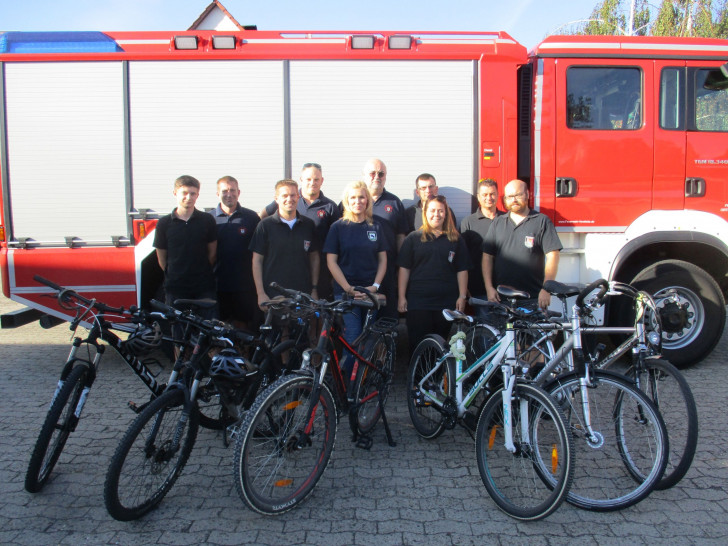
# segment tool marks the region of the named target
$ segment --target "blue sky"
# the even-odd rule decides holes
[[[353,2],[346,0],[220,0],[230,13],[242,24],[256,24],[260,30],[375,30],[427,31],[431,30],[458,31],[505,31],[529,48],[534,46],[546,35],[561,25],[588,17],[598,0],[372,0]],[[183,30],[189,27],[211,1],[205,0],[0,0],[0,30]]]

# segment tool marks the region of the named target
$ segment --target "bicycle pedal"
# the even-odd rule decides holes
[[[356,442],[356,447],[361,449],[370,450],[373,444],[373,439],[368,435],[360,435]]]

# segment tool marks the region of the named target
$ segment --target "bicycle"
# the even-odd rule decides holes
[[[660,356],[661,340],[661,328],[658,310],[652,296],[625,283],[600,280],[597,286],[606,287],[605,295],[593,302],[593,308],[603,305],[605,297],[624,296],[631,298],[634,303],[634,325],[630,327],[595,326],[586,324],[591,307],[587,307],[582,313],[583,324],[581,330],[583,334],[620,334],[629,336],[607,356],[600,356],[604,345],[597,345],[593,354],[587,354],[596,369],[618,369],[634,382],[636,386],[646,394],[659,410],[668,432],[669,446],[668,464],[663,476],[655,486],[656,490],[664,490],[677,484],[685,475],[691,466],[696,451],[699,429],[697,407],[687,380],[679,370]],[[551,283],[546,288],[552,288],[554,295],[569,293],[573,295],[578,289]],[[623,367],[621,360],[628,352],[632,353],[630,363]],[[561,303],[566,312],[566,296]],[[542,338],[535,342],[541,343]]]
[[[416,431],[425,439],[434,438],[463,419],[481,391],[486,387],[486,403],[480,410],[475,429],[476,457],[481,478],[490,496],[501,510],[513,518],[525,521],[534,521],[548,516],[560,506],[569,490],[573,476],[573,451],[571,435],[562,411],[543,390],[522,380],[521,363],[517,357],[515,323],[528,317],[514,307],[498,304],[507,314],[506,329],[502,336],[487,326],[479,325],[493,335],[493,340],[473,363],[467,362],[464,338],[469,338],[461,329],[451,340],[449,350],[440,336],[430,335],[417,345],[410,362],[407,385],[409,413]],[[444,316],[460,325],[473,323],[473,318],[456,311],[443,310]],[[505,297],[512,298],[521,293],[500,285],[497,290]],[[497,382],[498,369],[502,372],[502,383]],[[470,335],[471,340],[483,339],[477,335]]]
[[[221,418],[227,427],[230,419],[239,419],[246,408],[250,405],[263,382],[298,365],[301,359],[295,357],[296,340],[288,339],[271,348],[269,336],[256,337],[233,329],[220,321],[203,319],[188,311],[182,311],[153,300],[151,306],[160,311],[169,319],[186,325],[186,331],[195,333],[190,338],[195,347],[190,351],[180,351],[165,391],[147,405],[132,423],[116,449],[107,472],[104,488],[104,498],[107,509],[111,516],[120,521],[127,521],[139,518],[157,506],[172,487],[182,471],[195,443],[201,415],[198,402],[209,385],[208,394],[220,397]],[[254,348],[252,361],[244,357],[234,348],[237,342]],[[220,350],[209,360],[208,352],[214,349]]]
[[[149,389],[152,397],[160,396],[165,386],[157,382],[149,367],[152,363],[161,366],[157,360],[144,361],[139,358],[150,354],[162,342],[162,334],[158,323],[152,321],[150,316],[133,306],[129,309],[112,307],[92,299],[85,298],[73,290],[36,275],[34,279],[56,291],[59,306],[68,311],[75,311],[75,317],[70,323],[70,330],[74,332],[83,324],[90,327],[87,337],[74,335],[69,355],[63,367],[45,419],[31,455],[25,478],[25,489],[33,494],[39,492],[47,482],[71,433],[75,431],[78,424],[90,390],[96,379],[105,348],[98,340],[103,341],[115,350]],[[112,317],[138,323],[134,325],[109,322]],[[113,330],[130,334],[128,339],[122,340]],[[85,356],[80,353],[84,346],[87,351]],[[92,357],[92,346],[95,353]]]
[[[334,448],[339,411],[348,415],[353,442],[360,448],[369,449],[373,443],[371,432],[381,416],[389,445],[395,446],[384,409],[393,374],[396,320],[387,318],[372,320],[380,300],[363,288],[355,287],[355,291],[365,294],[369,300],[343,298],[332,302],[313,300],[309,295],[289,290],[284,291],[319,312],[322,322],[317,346],[304,352],[302,370],[280,378],[261,393],[245,417],[236,444],[234,459],[235,482],[240,497],[247,506],[260,513],[270,515],[286,512],[303,501],[312,492],[325,470]],[[351,345],[343,337],[341,318],[353,305],[368,308],[362,334]],[[354,363],[347,381],[340,366],[339,343],[353,355]]]

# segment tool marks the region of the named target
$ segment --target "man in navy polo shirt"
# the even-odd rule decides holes
[[[314,298],[318,298],[316,286],[318,282],[320,262],[320,258],[313,221],[297,212],[296,208],[299,198],[298,185],[294,180],[284,179],[275,184],[275,199],[279,209],[272,215],[260,221],[254,233],[249,249],[253,252],[252,266],[259,307],[263,308],[262,304],[278,294],[269,288],[272,281],[286,288],[310,293]]]
[[[380,159],[371,159],[365,165],[363,171],[364,180],[373,198],[373,215],[381,225],[387,248],[387,271],[381,289],[387,300],[386,307],[380,312],[382,316],[398,318],[397,301],[396,271],[397,255],[407,233],[408,229],[404,206],[399,198],[385,189],[387,171],[386,166]]]
[[[490,301],[501,301],[496,289],[499,284],[509,285],[519,290],[529,292],[534,304],[545,310],[550,304],[550,294],[542,288],[545,280],[554,280],[558,271],[559,253],[562,247],[554,226],[550,219],[543,214],[530,210],[528,205],[529,193],[525,182],[516,179],[509,182],[504,189],[504,203],[508,213],[494,219],[484,239],[482,267],[486,291]]]
[[[318,248],[322,248],[330,227],[341,215],[340,210],[334,201],[325,196],[321,189],[324,181],[321,164],[315,163],[305,163],[300,174],[300,189],[297,210],[300,214],[309,218],[313,221],[316,227],[316,238]],[[332,281],[331,276],[325,264],[325,256],[321,255],[322,263],[319,276],[319,281],[317,286],[319,297],[323,299],[330,299],[332,295]],[[279,205],[273,200],[261,213],[261,219],[274,214]]]
[[[257,214],[252,210],[242,207],[239,202],[240,192],[238,181],[231,176],[224,176],[217,181],[217,193],[220,203],[211,213],[217,225],[218,246],[215,272],[217,280],[217,297],[221,319],[232,322],[237,328],[254,328],[258,316],[257,297],[252,274],[252,253],[249,249],[253,234],[260,220]]]

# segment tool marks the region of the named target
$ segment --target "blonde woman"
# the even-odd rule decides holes
[[[398,311],[406,312],[410,351],[428,334],[435,333],[447,338],[451,325],[443,318],[441,311],[446,308],[454,308],[464,312],[467,293],[469,257],[466,244],[455,227],[451,211],[444,196],[434,196],[423,205],[423,222],[421,228],[409,234],[402,245],[398,258],[399,274],[398,282],[399,302]]]
[[[345,188],[342,201],[344,211],[341,219],[332,224],[326,239],[323,250],[327,257],[327,264],[334,281],[334,297],[339,298],[344,292],[356,297],[353,286],[362,286],[373,292],[377,292],[385,275],[387,262],[386,243],[379,224],[373,217],[372,212],[373,200],[365,182],[352,182]],[[351,344],[361,332],[365,313],[360,307],[355,307],[353,311],[344,315],[344,338]]]

